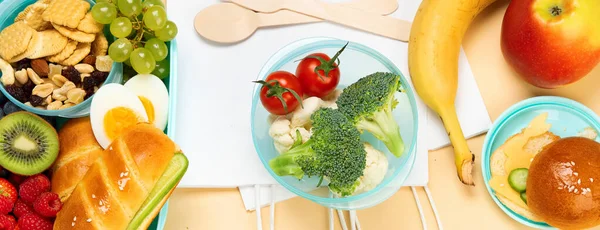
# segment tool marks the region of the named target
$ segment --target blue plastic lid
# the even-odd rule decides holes
[[[491,178],[490,161],[491,154],[499,147],[505,143],[507,139],[516,134],[521,132],[523,128],[526,128],[532,120],[540,114],[547,113],[548,115],[546,122],[552,125],[549,131],[562,138],[576,136],[582,131],[587,128],[592,128],[598,133],[600,129],[600,119],[592,110],[577,102],[567,98],[551,96],[541,96],[528,99],[520,102],[512,106],[504,112],[501,115],[494,123],[487,135],[483,146],[482,155],[482,173],[485,183],[488,192],[496,204],[509,216],[519,222],[527,226],[540,229],[555,229],[547,224],[533,221],[513,211],[499,201],[489,184]]]

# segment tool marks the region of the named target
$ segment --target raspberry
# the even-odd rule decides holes
[[[12,215],[0,215],[0,230],[14,230],[17,225],[17,223],[15,219]]]
[[[29,213],[33,213],[34,211],[33,207],[30,206],[25,203],[20,199],[18,200],[17,200],[14,206],[13,213],[17,218],[19,218]]]
[[[34,213],[30,213],[25,215],[18,220],[18,225],[19,229],[26,230],[52,230],[53,227],[53,223],[49,220],[43,218]]]
[[[19,186],[19,194],[21,198],[25,203],[29,204],[33,204],[38,197],[45,192],[49,192],[51,188],[51,184],[49,179],[45,175],[41,174],[36,174],[24,180]]]
[[[62,204],[59,197],[56,193],[46,192],[41,194],[35,202],[33,206],[35,211],[42,216],[47,217],[55,217],[62,207]]]

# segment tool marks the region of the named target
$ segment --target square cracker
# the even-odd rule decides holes
[[[107,55],[107,53],[109,45],[107,39],[103,33],[98,33],[95,40],[92,44],[91,53],[95,56],[102,56]]]
[[[49,5],[39,1],[35,3],[26,7],[23,11],[19,13],[15,19],[15,22],[22,21],[29,26],[34,29],[38,31],[42,31],[47,29],[52,28],[51,23],[43,20],[42,17],[43,12],[47,9],[48,6]]]
[[[47,59],[49,62],[58,63],[63,61],[71,56],[77,47],[78,43],[77,41],[69,40],[69,41],[63,50],[59,53],[55,55],[48,57],[47,58]]]
[[[24,59],[33,54],[36,50],[37,46],[42,38],[42,37],[39,32],[38,32],[34,30],[34,32],[31,38],[27,48],[26,51],[18,55],[13,58],[8,60],[10,63],[14,63]]]
[[[97,35],[93,34],[89,34],[75,29],[72,29],[55,24],[53,24],[53,27],[60,33],[70,39],[82,43],[90,43],[94,41]]]
[[[91,43],[78,43],[76,48],[72,55],[58,64],[60,64],[64,66],[73,66],[80,63],[90,52],[91,50]]]
[[[77,30],[90,34],[95,34],[101,32],[104,27],[104,25],[100,23],[97,22],[93,17],[91,13],[92,12],[88,12],[78,25]]]
[[[10,60],[23,53],[27,50],[30,41],[36,31],[28,26],[23,22],[20,21],[12,24],[0,32],[0,57],[5,60]]]
[[[44,20],[52,23],[58,25],[63,26],[74,29],[77,28],[81,20],[84,18],[90,7],[89,3],[83,0],[52,0],[48,7],[44,12],[42,16]]]
[[[41,37],[35,49],[35,52],[31,55],[27,57],[30,59],[36,59],[54,55],[60,53],[64,49],[68,42],[68,39],[52,28],[51,30],[47,30],[40,32],[38,32]]]

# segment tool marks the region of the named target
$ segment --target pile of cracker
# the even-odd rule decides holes
[[[14,63],[26,59],[45,59],[50,62],[56,63],[66,66],[73,66],[79,63],[88,55],[103,56],[107,54],[108,42],[103,32],[104,25],[96,22],[89,10],[91,5],[83,0],[39,0],[35,3],[30,5],[17,15],[14,23],[0,32],[0,58],[9,62]]]

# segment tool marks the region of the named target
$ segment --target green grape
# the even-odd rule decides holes
[[[117,0],[117,5],[121,13],[128,17],[135,16],[141,13],[142,9],[142,5],[141,0]]]
[[[121,17],[114,19],[110,26],[110,31],[114,36],[118,38],[122,38],[126,37],[131,34],[132,30],[132,24],[130,20],[128,18],[124,17]]]
[[[170,72],[170,63],[168,59],[164,59],[164,60],[157,62],[154,70],[152,73],[154,75],[160,78],[160,79],[164,79],[168,77]]]
[[[171,21],[168,21],[165,26],[165,27],[159,30],[155,31],[155,36],[159,39],[166,42],[167,41],[169,41],[175,38],[178,32],[178,29],[175,23]]]
[[[149,8],[148,8],[146,12],[144,13],[143,20],[144,23],[147,28],[154,31],[162,29],[166,25],[167,21],[167,15],[163,7],[161,6],[153,6]]]
[[[96,3],[106,2],[109,3],[114,4],[113,0],[96,0]]]
[[[164,5],[162,1],[163,0],[144,0],[143,4],[143,8],[146,9],[150,8],[152,6],[156,5],[164,7]]]
[[[147,49],[143,48],[136,48],[131,54],[130,58],[132,66],[135,71],[140,74],[149,74],[155,69],[156,63],[152,55]]]
[[[151,38],[153,39],[148,40],[145,45],[144,47],[149,51],[150,51],[156,61],[161,61],[165,59],[167,57],[168,53],[168,49],[164,42],[159,39],[155,38]]]
[[[98,23],[105,24],[109,24],[116,18],[117,14],[117,10],[116,6],[110,3],[106,2],[99,2],[91,9],[91,13],[93,17]]]
[[[117,62],[123,62],[127,60],[132,52],[133,48],[132,44],[128,39],[124,38],[119,38],[109,46],[109,50],[108,51],[110,58]]]

